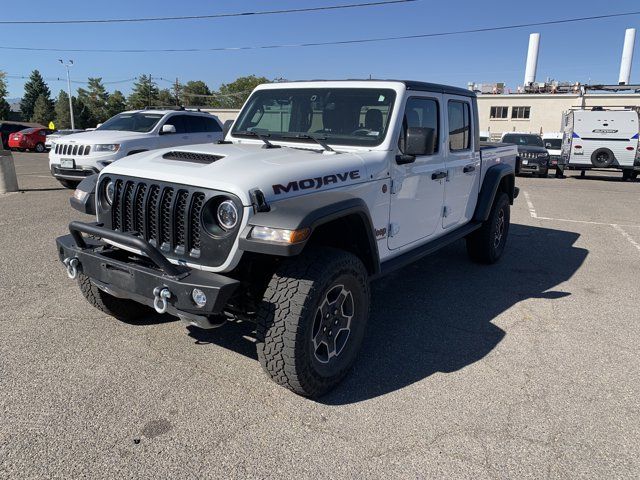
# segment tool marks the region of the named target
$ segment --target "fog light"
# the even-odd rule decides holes
[[[195,304],[200,308],[204,307],[206,305],[207,299],[207,298],[205,294],[201,289],[195,288],[192,292],[192,298]]]

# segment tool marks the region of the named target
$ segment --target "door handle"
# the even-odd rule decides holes
[[[445,171],[439,171],[441,172],[436,172],[432,174],[431,178],[433,179],[431,180],[439,180],[447,177],[447,172]]]
[[[476,168],[475,167],[474,165],[468,165],[464,167],[463,170],[464,173],[469,173],[474,172]]]

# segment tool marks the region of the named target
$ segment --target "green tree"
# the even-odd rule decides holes
[[[54,106],[52,101],[43,94],[37,98],[34,107],[34,111],[30,121],[46,126],[54,119],[55,115],[55,111]]]
[[[68,95],[64,90],[60,90],[60,91],[55,103],[55,118],[54,122],[58,130],[63,129],[67,129],[71,128],[70,117],[69,103],[69,99]]]
[[[110,94],[107,101],[107,118],[111,118],[113,116],[125,111],[127,107],[126,103],[126,99],[121,91],[117,90]]]
[[[99,122],[97,120],[93,115],[90,109],[84,102],[82,99],[74,97],[73,100],[73,107],[74,113],[75,127],[81,129],[91,128],[95,128]]]
[[[109,95],[102,83],[102,78],[97,77],[93,78],[91,76],[88,80],[88,84],[87,89],[81,88],[78,89],[78,98],[82,100],[83,104],[89,109],[93,118],[98,122],[103,122],[109,117],[107,112]]]
[[[197,80],[199,81],[188,81],[182,88],[181,96],[183,106],[203,106],[210,103],[210,98],[206,97],[212,94],[208,86],[203,81]],[[199,95],[206,95],[204,96],[197,96]]]
[[[5,72],[0,71],[0,120],[5,120],[9,118],[10,110],[10,106],[5,97],[8,95],[8,91],[6,82],[5,77]]]
[[[228,84],[222,84],[220,88],[216,93],[218,96],[211,101],[211,106],[218,108],[240,108],[246,100],[253,89],[257,86],[264,83],[271,83],[266,77],[257,77],[254,75],[244,77],[238,77],[235,81]]]
[[[160,89],[158,95],[158,105],[163,106],[171,106],[176,105],[176,100],[172,93],[170,89]]]
[[[129,108],[136,109],[142,109],[147,106],[152,106],[158,103],[158,96],[159,92],[157,84],[152,79],[150,75],[146,75],[142,74],[134,84],[132,92],[129,96],[127,101]]]
[[[38,70],[34,70],[31,74],[28,81],[25,83],[24,90],[24,95],[20,103],[21,112],[24,119],[28,121],[33,117],[35,105],[38,98],[43,95],[46,100],[50,102],[50,90]]]

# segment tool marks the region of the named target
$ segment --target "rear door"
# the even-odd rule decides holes
[[[191,143],[195,144],[206,143],[212,143],[214,140],[213,132],[210,131],[211,125],[207,122],[209,119],[202,115],[192,115],[190,116],[186,116],[187,125],[186,130],[190,133],[191,139]],[[217,124],[215,120],[211,119]],[[216,141],[219,138],[215,138]]]
[[[446,151],[445,164],[447,172],[447,176],[444,188],[444,210],[442,220],[442,228],[447,229],[466,223],[472,218],[477,200],[480,170],[480,153],[475,144],[475,137],[473,133],[475,129],[472,103],[470,98],[445,95],[447,114],[448,141],[446,145]]]
[[[413,163],[402,165],[393,162],[391,167],[392,189],[390,212],[390,232],[388,238],[389,249],[395,249],[417,241],[424,240],[441,232],[441,218],[444,193],[444,180],[445,170],[442,134],[443,119],[441,105],[443,95],[426,93],[422,95],[417,94],[408,98],[405,105],[402,130],[398,144],[398,154],[402,154],[406,129],[412,127],[434,128],[436,132],[436,147],[433,155],[418,155]]]

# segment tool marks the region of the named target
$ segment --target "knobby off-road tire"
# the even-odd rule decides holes
[[[318,397],[335,387],[344,377],[353,365],[362,341],[369,312],[370,295],[367,272],[360,259],[350,253],[330,248],[316,248],[284,262],[272,277],[264,294],[258,313],[257,340],[257,352],[260,363],[268,375],[277,383],[303,396]]]
[[[90,281],[89,277],[79,272],[78,277],[78,283],[81,291],[85,298],[92,306],[106,314],[114,317],[119,320],[126,321],[132,321],[153,313],[151,308],[131,300],[125,299],[117,298],[101,290]]]
[[[471,259],[479,263],[490,264],[494,263],[499,260],[504,250],[507,240],[510,222],[510,207],[509,198],[506,194],[501,192],[497,195],[488,219],[483,224],[481,228],[475,231],[466,238],[467,251]]]

